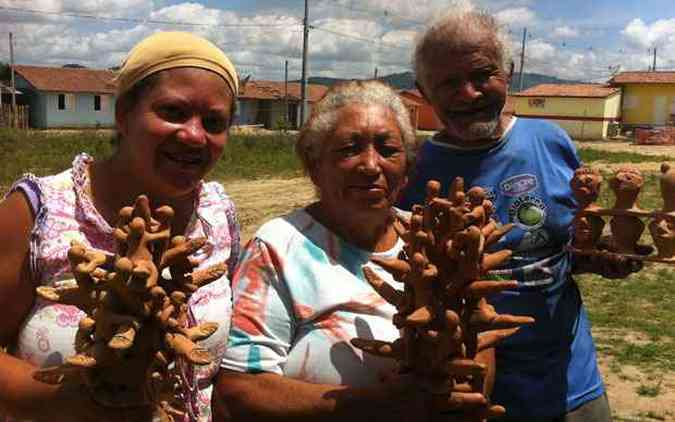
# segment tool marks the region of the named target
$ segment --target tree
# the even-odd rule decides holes
[[[0,81],[9,81],[11,78],[11,70],[9,64],[2,62],[0,62]]]

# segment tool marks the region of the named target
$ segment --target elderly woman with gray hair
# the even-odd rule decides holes
[[[388,86],[376,81],[355,82],[334,86],[316,106],[298,141],[296,150],[319,195],[317,202],[263,225],[246,248],[233,278],[233,314],[229,342],[217,386],[218,392],[235,420],[333,420],[418,420],[427,413],[429,398],[410,377],[392,374],[393,362],[364,354],[349,343],[353,337],[393,340],[400,335],[391,322],[395,309],[384,301],[364,279],[361,266],[368,265],[395,288],[402,289],[388,274],[370,260],[372,256],[396,258],[403,245],[393,226],[395,211],[392,206],[407,180],[408,148],[415,140],[408,113],[400,98]]]

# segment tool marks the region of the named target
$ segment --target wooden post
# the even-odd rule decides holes
[[[10,62],[11,78],[12,111],[11,122],[12,127],[17,128],[18,126],[17,118],[16,99],[15,77],[14,64],[13,39],[13,34],[11,31],[9,34]]]
[[[309,18],[309,13],[308,0],[305,0],[304,5],[303,35],[302,67],[301,86],[301,98],[300,121],[298,127],[302,127],[308,116],[307,99],[307,66],[308,56]]]
[[[284,119],[285,123],[285,126],[288,126],[289,118],[289,113],[288,92],[288,60],[286,60],[285,63],[285,78],[284,93],[285,111],[285,115]]]

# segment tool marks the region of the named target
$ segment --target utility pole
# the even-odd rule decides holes
[[[18,127],[17,115],[16,100],[15,74],[14,67],[14,59],[13,38],[13,34],[11,31],[9,35],[10,63],[11,75],[12,112],[11,123],[14,128]]]
[[[284,91],[285,113],[285,117],[284,119],[286,123],[288,123],[289,117],[288,96],[288,60],[286,60],[285,63],[285,82]]]
[[[523,91],[523,73],[525,57],[525,52],[527,33],[527,28],[523,28],[523,33],[522,44],[520,61],[519,80],[519,91]]]
[[[303,42],[302,65],[301,88],[301,100],[300,121],[298,126],[301,127],[304,123],[307,116],[307,57],[309,28],[308,19],[309,12],[308,3],[309,0],[305,0],[304,6],[305,10],[303,24]]]
[[[652,71],[655,72],[656,70],[656,60],[657,48],[658,47],[654,46],[653,51],[653,60]]]
[[[378,67],[376,66],[374,70],[374,79],[376,80],[378,77]]]

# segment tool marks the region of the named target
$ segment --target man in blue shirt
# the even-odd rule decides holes
[[[637,268],[625,264],[621,268],[598,261],[579,261],[564,250],[571,233],[570,227],[576,206],[569,183],[580,162],[572,141],[561,128],[542,120],[519,119],[503,113],[509,81],[511,64],[507,38],[492,15],[470,9],[453,10],[433,23],[417,42],[414,59],[418,88],[433,107],[444,126],[443,130],[420,146],[411,181],[398,204],[405,209],[424,200],[426,181],[439,180],[446,189],[456,176],[464,177],[466,186],[482,186],[495,206],[495,218],[503,223],[514,223],[514,227],[500,243],[499,247],[513,249],[514,256],[506,267],[495,272],[505,278],[519,280],[519,287],[490,298],[498,312],[536,317],[536,323],[523,328],[496,348],[497,374],[492,398],[494,402],[506,406],[509,421],[565,421],[602,422],[612,420],[597,362],[589,324],[577,286],[571,276],[573,269],[596,272],[613,277],[624,277]]]

